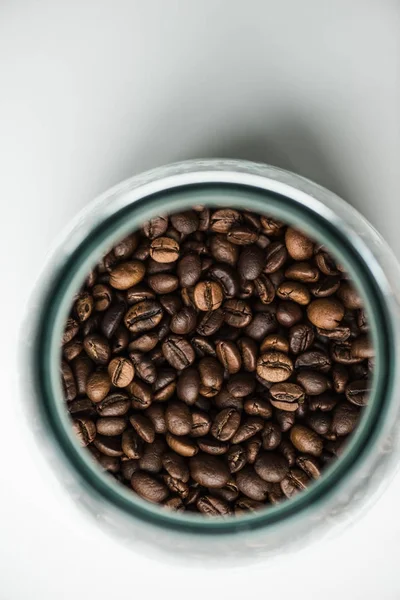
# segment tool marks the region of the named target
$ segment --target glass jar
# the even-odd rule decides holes
[[[305,178],[274,167],[243,161],[221,160],[196,160],[161,167],[130,179],[108,191],[82,211],[68,229],[47,264],[34,297],[34,323],[30,310],[31,344],[28,350],[30,371],[30,423],[34,423],[36,438],[53,465],[56,473],[71,496],[103,525],[139,548],[159,549],[165,556],[196,555],[203,560],[250,559],[279,552],[319,537],[328,527],[345,524],[363,511],[378,495],[393,469],[399,449],[398,355],[399,351],[399,291],[400,269],[390,250],[375,229],[354,209],[334,194]],[[87,452],[78,446],[65,409],[59,374],[60,340],[72,299],[91,268],[115,242],[154,216],[188,208],[195,204],[246,209],[278,218],[300,229],[326,246],[346,268],[363,297],[369,317],[372,335],[376,350],[376,365],[370,402],[342,457],[333,464],[322,477],[304,492],[287,501],[263,511],[230,519],[212,518],[165,511],[142,500],[99,469]]]

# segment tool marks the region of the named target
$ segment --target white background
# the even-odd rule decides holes
[[[0,600],[131,597],[136,598],[250,598],[254,594],[267,598],[375,599],[394,600],[400,597],[399,553],[400,549],[399,478],[369,514],[336,539],[319,543],[294,555],[239,570],[194,570],[190,563],[175,568],[122,547],[85,520],[58,489],[51,472],[34,446],[21,416],[26,399],[17,394],[17,380],[23,378],[18,331],[21,315],[29,314],[28,298],[46,255],[65,223],[94,196],[122,179],[153,166],[185,158],[222,156],[255,159],[290,168],[327,186],[352,203],[382,232],[400,257],[399,215],[400,179],[400,3],[395,0],[225,0],[63,0],[1,0],[0,5],[0,202],[1,320],[0,475]]]

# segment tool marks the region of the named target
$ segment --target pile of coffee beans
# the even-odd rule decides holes
[[[297,230],[274,219],[244,211],[196,206],[191,210],[153,219],[116,245],[88,276],[83,288],[74,301],[63,335],[61,373],[66,402],[77,435],[103,469],[144,499],[171,509],[220,516],[259,510],[293,496],[314,481],[328,464],[341,454],[367,403],[373,366],[373,352],[362,300],[340,264],[320,245]]]

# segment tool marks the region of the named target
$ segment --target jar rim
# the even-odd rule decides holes
[[[316,504],[320,505],[352,477],[376,442],[382,427],[393,390],[393,360],[395,348],[390,309],[387,304],[388,282],[377,261],[361,239],[329,208],[317,196],[302,192],[296,195],[290,192],[298,188],[287,185],[279,191],[271,190],[265,177],[256,175],[245,178],[238,171],[197,171],[176,176],[168,183],[161,179],[161,190],[149,192],[145,185],[138,188],[140,193],[135,195],[132,188],[104,194],[101,199],[107,199],[104,218],[99,218],[79,241],[71,240],[65,245],[63,259],[58,264],[44,293],[37,320],[31,353],[33,383],[40,402],[41,414],[58,449],[77,477],[85,481],[92,491],[127,514],[155,525],[190,534],[227,534],[273,527],[310,512]],[[377,355],[370,402],[343,455],[327,468],[321,478],[300,494],[280,504],[252,514],[227,518],[206,519],[202,516],[174,513],[145,502],[98,468],[87,452],[81,449],[75,439],[66,413],[59,375],[59,342],[72,299],[93,264],[118,240],[137,228],[151,216],[183,209],[196,204],[243,208],[243,199],[250,211],[275,217],[303,230],[311,237],[322,242],[343,263],[362,294],[370,320],[371,331]],[[332,194],[312,183],[325,194]],[[297,182],[303,178],[290,174]],[[87,210],[94,211],[96,202]]]

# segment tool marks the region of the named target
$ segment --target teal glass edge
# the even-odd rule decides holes
[[[39,409],[58,450],[88,491],[96,494],[134,518],[185,533],[214,534],[228,534],[243,530],[266,528],[294,518],[299,518],[329,496],[330,491],[335,491],[354,475],[366,454],[372,449],[392,394],[392,371],[390,357],[394,356],[394,340],[384,296],[362,254],[340,230],[318,214],[288,197],[247,186],[230,184],[192,184],[144,197],[120,209],[94,228],[60,265],[54,276],[43,303],[33,350],[35,380],[34,385],[39,399]],[[323,477],[306,491],[291,500],[256,514],[226,519],[208,519],[168,512],[142,501],[106,474],[101,473],[88,454],[79,447],[73,436],[63,402],[59,373],[59,341],[72,298],[92,266],[112,244],[153,216],[186,208],[193,204],[206,204],[210,206],[230,206],[274,216],[302,229],[328,247],[346,267],[363,295],[370,318],[373,340],[378,353],[370,403],[344,455],[331,466]]]

